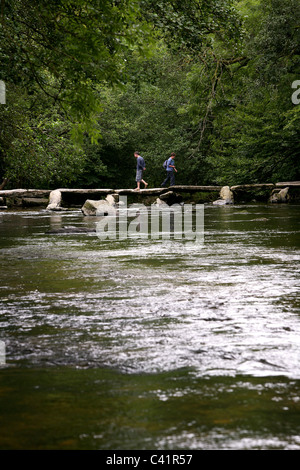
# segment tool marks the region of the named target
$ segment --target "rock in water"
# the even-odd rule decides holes
[[[272,194],[270,200],[271,203],[285,203],[289,201],[289,187],[287,187],[279,191],[275,189]]]
[[[223,186],[220,192],[220,199],[217,200],[212,203],[215,205],[225,205],[234,204],[234,199],[233,192],[231,191],[229,186]]]
[[[159,198],[157,198],[155,202],[155,203],[152,204],[153,207],[161,207],[159,208],[165,207],[165,208],[169,207],[167,203],[163,201]]]
[[[116,211],[116,209],[106,200],[94,201],[96,200],[87,200],[81,209],[83,214],[86,216],[102,216],[115,215]]]
[[[170,206],[174,204],[178,204],[182,203],[183,199],[181,195],[176,193],[172,191],[168,191],[168,192],[161,194],[159,199],[164,202]]]
[[[55,190],[51,192],[49,196],[49,203],[47,207],[47,210],[51,210],[55,211],[58,210],[62,210],[61,207],[62,195],[60,190]]]
[[[220,194],[221,199],[226,201],[226,204],[233,204],[234,202],[233,192],[231,191],[229,186],[225,186],[221,189]]]
[[[106,200],[108,204],[114,207],[116,206],[116,205],[119,201],[119,194],[111,194],[107,196],[105,200]]]

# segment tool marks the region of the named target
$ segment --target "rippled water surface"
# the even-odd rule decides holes
[[[195,241],[137,239],[100,241],[95,233],[48,234],[49,229],[73,226],[90,229],[95,227],[95,217],[84,218],[80,212],[51,213],[45,212],[0,212],[1,281],[0,290],[0,339],[6,350],[5,364],[0,366],[1,448],[148,449],[300,449],[300,343],[299,288],[300,205],[250,205],[225,207],[205,206],[205,237],[203,246]]]

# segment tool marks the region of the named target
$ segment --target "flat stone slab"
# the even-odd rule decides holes
[[[220,191],[222,188],[222,186],[201,186],[175,185],[167,189],[170,190],[180,192],[203,192],[208,191],[206,192],[215,191]]]
[[[27,189],[29,190],[21,189],[15,189],[11,190],[1,190],[0,193],[0,197],[11,198],[17,197],[24,198],[46,198],[50,196],[51,190],[41,190]]]
[[[164,194],[166,192],[172,191],[175,192],[189,192],[187,193],[196,192],[203,192],[208,191],[206,192],[220,191],[222,188],[222,186],[193,186],[173,185],[175,186],[155,188],[140,189],[138,192],[134,189],[119,189],[114,191],[114,193],[119,194],[143,194],[148,196]]]
[[[270,188],[271,189],[275,187],[276,186],[272,183],[267,183],[265,184],[250,184],[238,185],[230,187],[231,191],[246,190],[254,190],[265,189]]]
[[[58,190],[63,194],[81,194],[85,195],[96,194],[103,195],[115,193],[116,191],[112,189],[74,189],[62,188],[58,188]]]
[[[300,181],[296,181],[292,182],[282,182],[276,183],[276,187],[284,187],[282,188],[289,187],[299,187],[300,189]]]
[[[140,195],[140,194],[148,196],[152,196],[159,195],[170,190],[167,188],[149,188],[145,189],[141,189],[138,191],[134,189],[119,189],[114,191],[114,193],[119,195],[136,194]]]

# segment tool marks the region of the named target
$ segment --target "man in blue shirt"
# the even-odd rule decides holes
[[[174,161],[176,154],[174,153],[173,152],[167,162],[167,166],[166,170],[167,172],[167,176],[163,183],[160,185],[164,187],[167,183],[170,178],[170,186],[176,185],[175,184],[175,176],[174,172],[178,173],[177,172],[177,170],[175,167],[175,163]]]
[[[134,155],[137,160],[137,165],[136,176],[137,188],[134,190],[139,191],[140,189],[140,183],[142,182],[145,186],[146,189],[148,185],[143,179],[143,171],[147,170],[146,169],[145,166],[145,162],[143,158],[139,154],[139,152],[135,152]]]

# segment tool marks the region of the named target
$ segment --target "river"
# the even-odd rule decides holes
[[[204,243],[177,239],[150,239],[100,240],[96,233],[50,234],[49,229],[71,226],[89,229],[95,227],[95,217],[85,217],[78,211],[51,213],[44,211],[8,211],[0,213],[0,246],[1,274],[0,297],[0,337],[2,348],[0,371],[0,449],[153,449],[228,450],[281,449],[300,450],[300,344],[299,289],[300,205],[275,205],[254,204],[237,206],[204,206]]]

